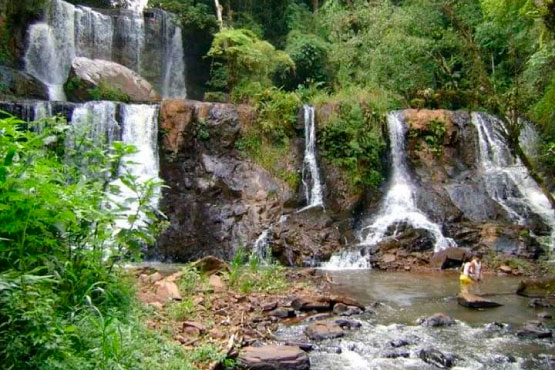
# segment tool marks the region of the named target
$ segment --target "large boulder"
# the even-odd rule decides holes
[[[156,102],[161,99],[159,94],[148,81],[132,70],[122,65],[110,61],[78,57],[73,60],[68,80],[64,86],[64,89],[69,100],[79,102],[98,99],[113,100],[124,100],[132,102]]]
[[[517,289],[516,294],[527,297],[538,298],[553,296],[555,296],[555,277],[546,277],[541,279],[532,279],[521,281]]]
[[[241,350],[237,359],[238,364],[244,368],[256,370],[305,370],[310,368],[310,362],[306,353],[297,346],[286,346],[268,345],[260,347],[246,347]]]
[[[470,293],[460,293],[457,297],[458,304],[465,307],[477,309],[489,308],[493,308],[498,307],[503,305],[498,303]]]
[[[0,65],[0,95],[6,95],[25,98],[48,100],[48,87],[43,83],[28,73]]]

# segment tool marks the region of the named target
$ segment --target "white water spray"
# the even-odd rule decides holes
[[[551,207],[550,202],[519,159],[513,156],[501,132],[504,130],[504,123],[495,117],[484,113],[472,113],[472,121],[478,132],[480,154],[479,159],[479,165],[482,172],[487,191],[491,198],[503,208],[514,222],[524,225],[532,213],[537,215],[552,229],[549,244],[552,250],[555,245],[555,212]],[[524,134],[530,137],[530,132]]]
[[[380,210],[378,214],[370,220],[370,224],[362,228],[360,235],[361,242],[357,249],[344,251],[340,254],[332,256],[329,262],[322,265],[327,269],[345,269],[370,268],[368,257],[364,255],[366,247],[374,246],[387,236],[389,230],[397,225],[407,224],[416,229],[425,229],[435,238],[435,252],[457,244],[453,239],[444,237],[440,226],[432,221],[417,207],[416,198],[416,189],[409,174],[406,158],[405,138],[406,128],[402,118],[402,112],[391,112],[387,119],[391,150],[392,166],[392,177]]]

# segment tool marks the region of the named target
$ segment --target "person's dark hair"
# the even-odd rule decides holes
[[[475,254],[474,252],[473,258],[477,258],[477,259],[481,260],[483,256],[482,253],[478,252],[476,252]]]

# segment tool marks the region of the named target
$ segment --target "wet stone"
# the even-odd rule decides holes
[[[410,357],[410,353],[407,351],[390,351],[392,352],[388,352],[384,353],[383,357],[388,358],[394,359],[399,357],[406,358]]]
[[[360,328],[363,325],[359,322],[354,320],[344,319],[337,319],[332,322],[338,325],[343,329],[347,329],[351,330]]]
[[[398,339],[389,342],[389,345],[394,348],[397,348],[409,345],[409,343],[407,340],[403,339]]]
[[[311,324],[305,328],[305,333],[310,339],[315,340],[331,339],[335,338],[344,337],[345,333],[341,326],[334,322],[323,322],[319,321]]]
[[[313,300],[309,300],[304,298],[297,298],[292,301],[291,305],[295,310],[307,312],[313,311],[322,312],[331,311],[332,306],[329,299],[323,298]]]
[[[525,326],[516,333],[517,336],[523,338],[536,338],[540,339],[547,338],[552,338],[553,336],[552,331],[547,329],[541,322],[528,322]]]
[[[362,313],[362,311],[359,307],[355,306],[349,306],[342,303],[338,303],[334,305],[333,309],[333,313],[337,315],[344,316],[349,316],[358,315]]]
[[[285,343],[285,345],[290,346],[296,346],[303,350],[303,351],[308,352],[315,350],[317,348],[315,344],[310,343],[293,341],[289,341]]]
[[[450,354],[447,355],[438,350],[434,348],[425,348],[420,351],[418,357],[427,363],[435,366],[442,369],[452,368],[455,364],[455,356]]]
[[[422,326],[431,327],[439,327],[450,326],[454,324],[455,322],[452,318],[447,315],[443,313],[438,313],[426,318],[424,318],[419,320],[419,324]]]

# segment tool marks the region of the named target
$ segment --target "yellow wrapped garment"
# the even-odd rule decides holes
[[[467,285],[472,284],[473,281],[472,280],[470,277],[464,274],[461,274],[460,277],[460,283],[463,285]]]

